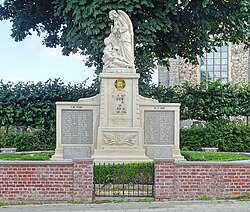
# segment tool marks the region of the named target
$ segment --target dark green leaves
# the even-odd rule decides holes
[[[219,151],[228,152],[250,152],[250,126],[245,125],[244,123],[220,121],[216,123],[206,123],[205,128],[200,125],[189,129],[181,129],[180,138],[181,148],[190,150],[195,151],[200,151],[202,147],[218,147]]]
[[[86,0],[8,0],[0,7],[0,20],[9,19],[13,22],[12,37],[19,42],[34,31],[39,35],[44,33],[44,45],[51,47],[59,45],[63,47],[63,54],[67,55],[78,52],[89,57],[85,62],[88,66],[95,65],[97,74],[102,70],[102,63],[101,58],[104,45],[103,41],[105,37],[109,35],[112,22],[108,19],[108,12],[113,9],[120,9],[125,11],[131,19],[134,27],[136,50],[136,62],[137,72],[141,73],[144,79],[140,82],[150,82],[150,77],[148,74],[152,69],[156,60],[160,61],[166,58],[173,58],[177,55],[194,62],[197,60],[197,55],[202,55],[203,49],[210,50],[212,45],[221,45],[225,42],[243,43],[250,47],[249,32],[249,18],[250,4],[249,0],[229,1],[202,0],[196,1],[183,0],[179,2],[176,0],[159,0],[155,1],[149,0],[94,0],[90,1]],[[151,63],[150,67],[144,58],[145,54]],[[209,36],[214,35],[213,41]]]
[[[219,81],[214,82],[204,82],[199,85],[194,85],[187,83],[181,86],[175,86],[167,88],[160,86],[152,86],[151,89],[146,90],[146,95],[150,97],[158,99],[161,102],[172,102],[181,103],[181,119],[194,119],[208,121],[217,121],[223,119],[228,119],[233,116],[250,116],[250,83],[242,84],[223,84]]]

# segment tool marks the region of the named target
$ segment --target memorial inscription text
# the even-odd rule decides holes
[[[174,143],[174,112],[170,111],[145,111],[144,114],[144,134],[145,144],[166,145],[173,145]]]
[[[62,113],[62,144],[92,144],[93,142],[92,136],[93,132],[93,111],[91,110],[63,110]]]
[[[123,91],[117,91],[112,94],[112,115],[127,115],[127,107],[128,101],[127,92]]]

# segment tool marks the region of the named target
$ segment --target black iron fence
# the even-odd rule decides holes
[[[114,164],[94,164],[94,192],[95,196],[104,197],[154,197],[154,164],[150,162],[144,163]]]

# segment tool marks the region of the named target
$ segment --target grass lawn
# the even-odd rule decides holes
[[[244,155],[236,154],[223,154],[207,152],[206,153],[201,152],[183,151],[180,153],[189,161],[229,161],[246,160],[250,160],[250,158]]]
[[[250,158],[246,156],[238,154],[224,154],[205,152],[207,153],[200,152],[186,151],[182,151],[181,154],[189,161],[222,161],[220,162],[227,161],[247,160],[250,160]],[[44,161],[49,160],[53,154],[54,153],[40,153],[28,154],[22,153],[24,154],[0,154],[0,160],[32,160],[30,161],[39,160]]]
[[[33,161],[38,160],[45,161],[50,160],[50,159],[53,154],[54,153],[35,153],[33,154],[0,154],[0,160],[29,160]]]

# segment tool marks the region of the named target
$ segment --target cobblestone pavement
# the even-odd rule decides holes
[[[170,201],[168,202],[160,202],[142,203],[138,202],[116,203],[94,204],[58,204],[36,205],[28,205],[4,206],[0,207],[0,211],[9,212],[37,212],[35,211],[52,212],[68,211],[75,212],[164,212],[168,211],[175,212],[221,212],[250,212],[250,201],[246,202],[232,201],[176,201]]]

